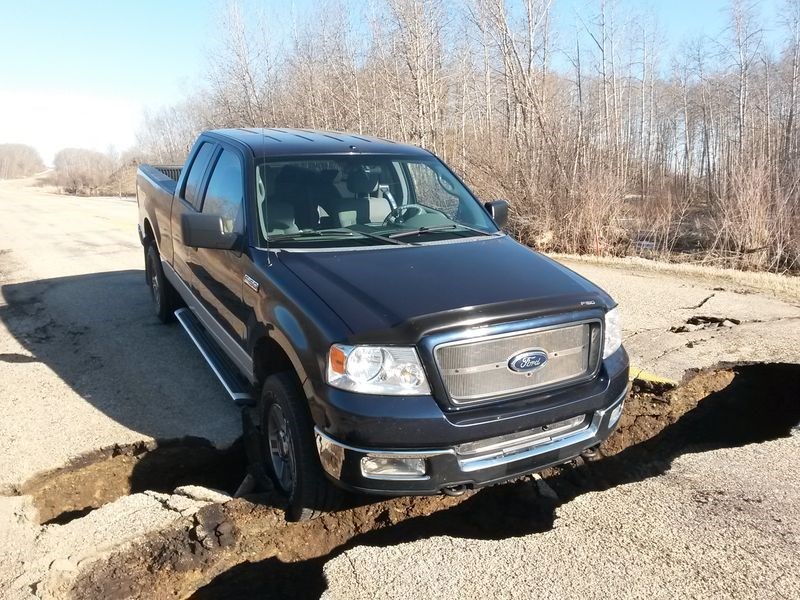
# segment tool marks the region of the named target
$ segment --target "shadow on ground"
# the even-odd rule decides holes
[[[200,437],[224,445],[232,443],[240,433],[239,413],[179,327],[162,325],[153,314],[143,271],[125,270],[5,285],[0,292],[7,306],[0,307],[0,319],[31,356],[16,354],[0,354],[0,360],[15,363],[43,362],[88,403],[124,427],[156,439],[176,439],[188,436]],[[82,427],[80,407],[74,404],[61,421],[78,427]]]

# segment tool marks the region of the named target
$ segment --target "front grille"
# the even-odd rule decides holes
[[[437,346],[434,351],[435,359],[448,394],[453,404],[465,404],[563,384],[589,376],[596,370],[599,361],[600,335],[600,321],[583,322],[447,343]],[[547,362],[537,370],[527,373],[514,372],[509,367],[509,359],[528,350],[544,350],[548,356]]]

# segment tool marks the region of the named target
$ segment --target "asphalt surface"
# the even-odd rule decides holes
[[[798,455],[800,438],[796,437],[757,445],[683,456],[663,476],[580,496],[558,509],[553,530],[504,540],[475,540],[441,536],[389,547],[355,547],[332,560],[323,568],[328,582],[327,598],[345,600],[439,598],[446,594],[456,598],[664,598],[766,598],[787,599],[800,597],[800,549],[800,469],[796,461],[775,460]]]
[[[225,447],[239,436],[239,416],[199,354],[178,326],[163,326],[151,313],[149,293],[144,281],[142,252],[136,231],[137,205],[129,200],[76,198],[53,195],[25,188],[18,182],[0,182],[0,285],[0,379],[3,388],[0,415],[0,491],[15,487],[41,471],[59,468],[75,458],[101,448],[147,440],[198,436]]]
[[[0,446],[0,598],[58,597],[70,576],[149,532],[173,525],[199,506],[214,500],[141,493],[121,499],[68,524],[39,526],[30,498],[16,493],[32,478],[114,446],[192,436],[226,448],[240,435],[239,414],[178,326],[162,326],[151,313],[136,228],[136,204],[130,200],[66,198],[14,181],[0,184]],[[665,476],[578,498],[559,509],[556,527],[550,532],[496,541],[434,538],[392,548],[353,548],[326,566],[330,597],[441,597],[445,591],[458,597],[611,596],[753,596],[754,590],[765,590],[764,597],[798,597],[798,471],[797,438],[681,458]],[[570,266],[607,289],[622,305],[628,350],[636,367],[675,380],[686,370],[725,360],[800,362],[800,301],[742,288],[709,277],[665,275],[570,261]],[[691,499],[718,489],[723,499],[699,503]],[[718,323],[687,324],[692,317],[713,317]]]
[[[707,367],[723,361],[783,362],[800,363],[800,298],[747,286],[748,273],[739,275],[740,283],[716,280],[712,271],[705,275],[685,274],[679,276],[637,269],[633,266],[610,267],[591,263],[563,260],[567,265],[601,286],[612,295],[619,304],[623,315],[624,344],[630,355],[634,366],[669,379],[680,380],[687,369]],[[711,322],[688,323],[694,318],[707,319]]]

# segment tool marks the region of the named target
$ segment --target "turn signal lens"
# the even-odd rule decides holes
[[[345,367],[346,355],[340,347],[336,346],[332,346],[329,355],[329,367],[333,373],[344,374],[345,372]]]

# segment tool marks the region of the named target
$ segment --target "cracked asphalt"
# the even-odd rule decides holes
[[[114,446],[193,436],[225,448],[239,436],[239,414],[179,328],[160,326],[151,314],[136,226],[136,204],[128,200],[76,198],[54,195],[27,182],[7,181],[0,185],[0,410],[0,598],[59,598],[78,573],[150,533],[181,525],[198,508],[225,499],[194,492],[167,494],[144,492],[123,497],[65,525],[41,525],[30,496],[18,495],[26,481],[45,472],[80,463],[83,457]],[[550,532],[496,541],[435,538],[388,548],[351,548],[325,567],[330,598],[385,597],[440,597],[443,589],[459,597],[560,597],[585,596],[728,597],[762,589],[765,597],[799,597],[798,580],[798,437],[758,445],[681,457],[664,476],[578,498],[559,509],[556,527]],[[608,290],[622,306],[627,350],[637,368],[678,380],[686,370],[726,361],[800,362],[800,300],[714,277],[653,272],[628,267],[567,260],[569,266]],[[697,504],[695,493],[711,494],[720,489],[725,500]],[[719,318],[675,333],[693,317]]]
[[[595,493],[584,494],[557,509],[554,527],[548,531],[502,540],[475,540],[443,536],[387,547],[356,546],[328,562],[323,569],[328,583],[326,600],[352,600],[437,598],[446,593],[457,598],[561,598],[745,599],[787,599],[800,597],[800,576],[797,566],[800,555],[800,469],[796,461],[783,462],[800,452],[800,436],[766,443],[679,457],[665,475]]]
[[[635,367],[674,380],[680,380],[687,369],[708,367],[719,362],[751,361],[800,363],[800,297],[794,299],[781,297],[769,290],[760,290],[716,279],[712,272],[702,277],[686,274],[679,276],[635,269],[622,263],[612,266],[569,260],[560,261],[600,285],[616,299],[622,309],[625,346]],[[676,333],[670,330],[687,325],[687,321],[697,316],[719,318],[722,322],[696,326],[688,325],[688,331]],[[746,282],[748,278],[746,272],[740,278]]]

